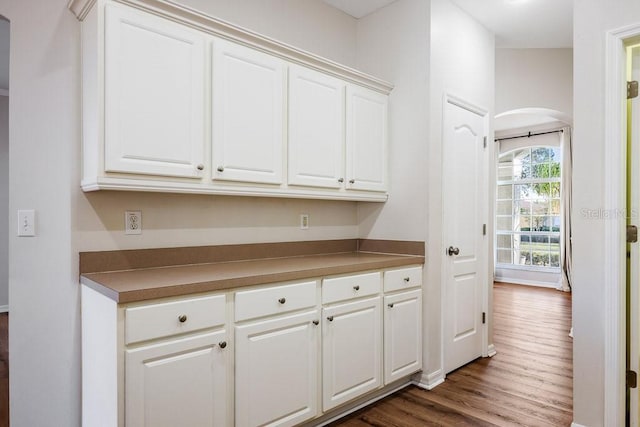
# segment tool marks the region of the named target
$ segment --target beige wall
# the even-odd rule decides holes
[[[496,114],[515,109],[533,107],[553,109],[572,116],[573,112],[573,50],[564,48],[558,49],[507,49],[501,48],[496,50],[495,71],[496,92],[495,99],[495,108]]]
[[[8,279],[9,225],[9,130],[8,126],[9,96],[0,96],[0,310],[5,310],[8,306]]]
[[[11,341],[10,364],[11,421],[13,426],[80,426],[80,332],[78,266],[78,251],[127,248],[357,237],[357,203],[351,202],[313,201],[114,192],[84,193],[80,190],[80,25],[66,7],[68,0],[32,0],[28,2],[0,0],[0,13],[11,21],[11,58],[10,141],[10,211],[32,208],[37,212],[37,238],[9,238],[11,258],[9,262],[11,306],[10,337]],[[261,1],[229,0],[212,2],[188,2],[193,6],[204,7],[226,19],[348,65],[355,64],[356,21],[317,0]],[[123,232],[123,212],[127,209],[140,209],[143,215],[143,235],[125,238]],[[310,213],[311,229],[305,232],[298,229],[298,216],[300,212]]]
[[[178,0],[177,2],[280,41],[351,67],[356,67],[356,19],[332,7],[320,0]]]
[[[640,22],[640,2],[633,0],[582,0],[574,2],[574,108],[574,135],[575,146],[573,162],[573,283],[574,363],[574,421],[580,425],[595,427],[609,425],[604,418],[604,349],[606,344],[604,335],[605,301],[604,290],[607,285],[604,269],[605,249],[605,219],[592,219],[582,216],[583,209],[610,209],[605,205],[606,187],[606,174],[604,166],[605,152],[615,141],[606,141],[605,136],[605,46],[605,32]]]
[[[362,203],[358,205],[359,236],[378,239],[426,240],[426,227],[427,167],[427,150],[429,138],[428,107],[429,45],[429,4],[421,0],[400,0],[359,20],[358,24],[357,53],[359,69],[392,82],[395,86],[390,96],[389,121],[389,155],[390,197],[386,204]]]
[[[443,98],[445,92],[452,94],[487,110],[492,118],[494,114],[494,35],[449,0],[432,0],[431,5],[430,108],[430,141],[428,155],[428,224],[426,294],[429,305],[424,312],[427,319],[429,344],[428,350],[425,360],[425,372],[435,376],[442,365],[441,330],[441,271],[444,244],[442,240],[443,215],[442,208],[442,140]],[[488,236],[493,235],[492,223],[489,222]],[[489,151],[494,147],[489,143]],[[487,217],[492,218],[492,210]],[[494,260],[488,259],[490,266]],[[494,155],[490,151],[489,159]]]

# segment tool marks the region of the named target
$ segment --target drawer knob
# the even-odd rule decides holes
[[[197,167],[198,170],[200,171],[204,170],[204,165],[202,164],[198,164]]]
[[[338,181],[339,183],[343,183],[344,182],[344,178],[339,178]]]
[[[394,304],[393,303],[389,303],[388,306],[389,308],[393,308],[394,306]]]
[[[334,316],[328,316],[327,319],[328,321],[332,322],[334,320]]]
[[[315,325],[318,325],[319,324],[319,320],[314,320],[311,322]]]
[[[281,304],[285,304],[286,303],[286,299],[285,298],[281,298],[277,301]]]
[[[354,286],[353,285],[353,289],[356,291],[358,291],[360,288],[360,286],[358,285]]]
[[[186,322],[187,318],[187,316],[183,314],[178,317],[179,322],[182,323]]]
[[[218,344],[220,348],[224,349],[224,347],[225,349],[227,345],[226,341],[223,341]]]
[[[354,184],[355,183],[355,179],[350,179],[349,182],[350,184]]]
[[[404,280],[406,283],[410,282],[410,277],[405,277]]]
[[[222,172],[224,171],[224,167],[222,166],[218,166],[217,169],[218,172]]]

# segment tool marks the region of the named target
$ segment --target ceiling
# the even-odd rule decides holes
[[[494,33],[497,48],[567,48],[572,47],[572,32],[573,0],[451,0],[457,5]],[[396,0],[322,0],[326,3],[358,19],[363,17],[395,1]]]
[[[497,48],[572,48],[573,28],[573,0],[451,0],[494,33]]]
[[[341,10],[357,19],[361,18],[387,5],[392,3],[397,0],[322,0],[326,3],[336,8]]]

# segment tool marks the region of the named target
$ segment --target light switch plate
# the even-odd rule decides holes
[[[23,237],[31,237],[35,236],[35,210],[18,210],[18,236]]]

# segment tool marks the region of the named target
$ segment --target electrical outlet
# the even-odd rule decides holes
[[[35,210],[18,210],[18,236],[23,237],[31,237],[35,236]]]
[[[142,218],[141,211],[125,211],[125,234],[132,235],[137,235],[142,234]]]
[[[300,214],[300,229],[308,229],[309,227],[309,214]]]

